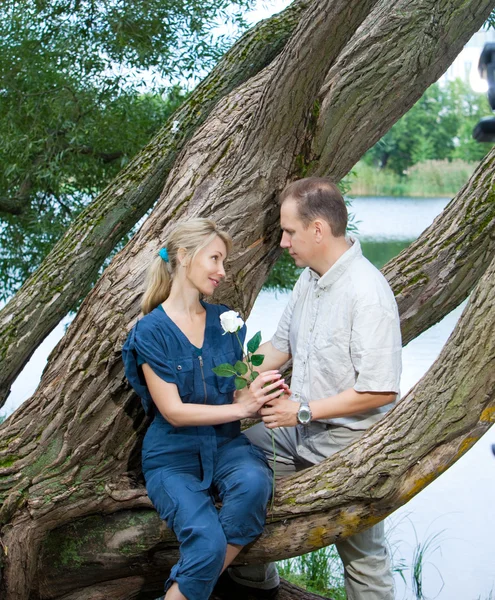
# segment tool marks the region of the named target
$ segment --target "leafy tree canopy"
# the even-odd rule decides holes
[[[486,95],[474,92],[467,83],[458,79],[443,85],[436,83],[429,88],[422,97],[385,135],[380,141],[368,151],[364,157],[365,162],[383,168],[387,168],[401,175],[412,165],[429,159],[451,159],[458,158],[468,161],[480,161],[486,154],[493,144],[477,143],[472,137],[473,128],[481,118],[492,114]]]
[[[152,136],[157,129],[185,97],[178,87],[166,90],[163,82],[183,80],[211,67],[224,51],[230,40],[226,37],[214,37],[211,30],[221,22],[229,23],[238,30],[243,26],[241,12],[251,0],[190,0],[178,2],[174,0],[43,0],[33,1],[17,0],[0,4],[0,188],[0,299],[6,299],[38,265],[75,215],[122,167]]]

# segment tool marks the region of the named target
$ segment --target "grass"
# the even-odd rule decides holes
[[[488,595],[482,597],[480,594],[476,600],[495,600],[493,588],[488,594]]]
[[[345,600],[346,596],[344,586],[344,581],[343,568],[335,546],[329,546],[308,554],[293,558],[284,560],[277,563],[279,574],[285,579],[311,592],[336,600]]]
[[[419,197],[453,197],[469,179],[478,164],[457,159],[452,161],[444,160],[430,160],[419,163],[409,168],[402,176],[386,168],[380,169],[360,161],[353,169],[354,178],[351,183],[349,193],[353,196]]]
[[[443,531],[429,534],[424,541],[419,541],[415,528],[407,515],[398,522],[390,524],[387,530],[386,539],[392,566],[392,570],[400,575],[407,589],[410,589],[415,600],[432,600],[439,595],[444,586],[444,581],[439,570],[432,561],[433,555],[441,550]],[[329,546],[308,554],[293,558],[280,561],[277,564],[280,576],[292,583],[300,586],[309,591],[334,600],[346,600],[343,567],[335,546]],[[411,564],[407,564],[406,560],[399,555],[398,546],[390,543],[391,536],[405,519],[414,530],[415,544]],[[428,596],[425,590],[426,584],[425,567],[434,568],[442,583],[434,596]],[[495,600],[491,594],[484,599],[480,597],[476,600]]]

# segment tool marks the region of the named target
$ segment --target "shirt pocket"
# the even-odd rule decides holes
[[[215,374],[214,377],[216,385],[220,393],[225,394],[229,394],[235,391],[235,377],[222,377]],[[227,363],[233,366],[237,361],[234,351],[230,353],[221,355],[213,356],[212,361],[215,367],[221,364]]]
[[[171,361],[176,375],[176,382],[179,394],[182,399],[191,395],[194,390],[194,364],[192,359],[180,359],[173,361]]]

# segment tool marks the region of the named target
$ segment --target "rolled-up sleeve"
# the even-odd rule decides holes
[[[130,384],[141,398],[144,410],[148,415],[153,413],[153,401],[148,389],[142,369],[142,363],[147,363],[159,377],[167,382],[176,384],[176,373],[170,360],[165,357],[163,348],[152,329],[139,321],[130,332],[122,350],[122,356],[125,368],[125,374]]]
[[[353,387],[357,392],[392,392],[399,393],[400,389],[401,361],[402,347],[399,317],[396,309],[379,304],[358,307],[353,317],[350,348],[351,358],[356,374],[356,381]]]

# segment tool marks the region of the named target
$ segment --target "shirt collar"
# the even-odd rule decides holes
[[[344,273],[355,258],[362,256],[362,252],[359,240],[349,237],[348,241],[352,244],[348,250],[334,263],[330,269],[321,276],[317,272],[310,268],[309,271],[312,278],[321,289],[326,289],[338,280]]]

